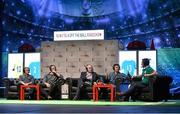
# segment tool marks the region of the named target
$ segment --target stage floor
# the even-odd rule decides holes
[[[32,101],[24,100],[26,101],[14,100],[9,100],[3,99],[1,100],[0,101],[0,113],[134,113],[132,112],[139,113],[180,113],[180,108],[179,110],[180,104],[180,100],[170,100],[167,102],[116,102],[100,101],[96,102],[92,101],[81,101],[61,100],[53,100],[49,101],[49,100]]]

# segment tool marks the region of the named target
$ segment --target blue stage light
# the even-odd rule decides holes
[[[20,15],[22,13],[20,12],[22,11],[18,10],[16,11],[17,15]]]
[[[11,6],[14,6],[15,5],[13,1],[11,4]]]

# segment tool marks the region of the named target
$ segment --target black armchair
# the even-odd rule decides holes
[[[142,90],[140,94],[138,93],[137,95],[136,92],[134,96],[132,96],[133,101],[134,100],[139,99],[139,100],[150,101],[159,101],[163,100],[167,101],[170,95],[169,92],[170,85],[172,81],[172,78],[169,76],[165,76],[157,75],[155,76],[149,77],[149,83],[148,87],[147,87]],[[134,79],[137,81],[140,79]]]
[[[9,78],[5,77],[4,79],[3,77],[3,83],[6,88],[5,91],[5,95],[7,99],[18,99],[19,97],[19,92],[18,88],[19,80],[18,78]]]
[[[20,92],[19,87],[19,79],[17,78],[9,78],[5,77],[4,79],[3,77],[3,83],[6,88],[5,91],[5,95],[7,99],[19,99],[19,90]],[[48,92],[49,90],[49,88],[48,88],[44,86],[43,87],[43,83],[42,79],[35,79],[34,84],[39,84],[42,88],[40,89],[44,89],[43,90]],[[61,91],[55,91],[57,92],[53,93],[53,98],[56,99],[61,99]],[[58,80],[57,82],[59,86],[57,88],[59,89],[57,90],[61,90],[61,85],[63,85],[65,81],[64,80],[63,78],[62,80]],[[25,91],[25,97],[28,97],[29,96],[29,92],[27,91]],[[41,96],[41,98],[46,98],[42,96]]]
[[[66,81],[69,86],[68,85],[69,95],[69,99],[71,99],[71,100],[75,97],[78,87],[78,83],[79,85],[80,78],[67,78]],[[87,87],[86,89],[87,93],[87,97],[86,95],[84,96],[82,96],[84,100],[85,99],[92,98],[92,87]],[[105,81],[105,76],[101,75],[100,76],[100,80],[99,81],[105,82],[106,80]]]

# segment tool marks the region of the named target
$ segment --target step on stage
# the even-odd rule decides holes
[[[180,108],[180,100],[170,100],[167,102],[119,102],[113,102],[101,101],[97,102],[91,101],[76,101],[66,100],[62,100],[40,101],[32,101],[24,100],[26,101],[14,100],[10,100],[2,99],[4,100],[0,100],[0,113],[180,113],[179,106]]]

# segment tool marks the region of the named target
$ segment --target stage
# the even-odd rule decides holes
[[[0,113],[134,113],[132,112],[139,113],[180,113],[179,106],[180,108],[180,100],[170,100],[167,102],[144,102],[140,101],[134,102],[118,102],[100,101],[96,102],[92,101],[81,101],[61,100],[53,100],[49,101],[45,100],[35,101],[36,100],[31,101],[25,100],[26,101],[14,100],[9,100],[3,99],[1,100],[0,101]]]

